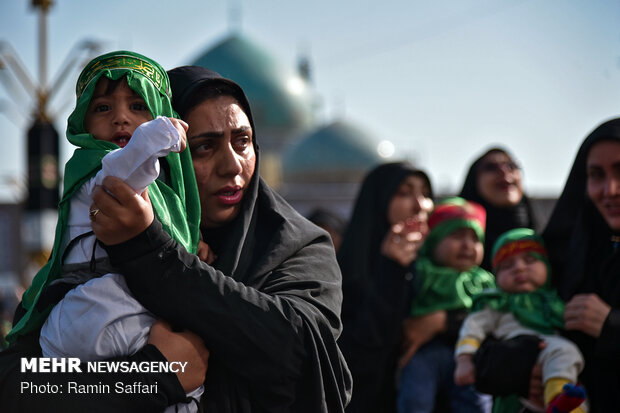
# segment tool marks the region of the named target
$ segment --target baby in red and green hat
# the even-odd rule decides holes
[[[467,201],[462,198],[454,197],[445,200],[437,205],[428,220],[429,233],[421,249],[416,263],[415,286],[415,297],[412,302],[411,313],[412,317],[422,317],[438,311],[453,310],[465,312],[472,306],[472,296],[487,288],[495,287],[494,276],[478,266],[482,261],[486,213],[483,207],[476,203]],[[479,410],[480,397],[471,386],[455,386],[453,381],[454,365],[453,355],[455,339],[441,334],[419,348],[401,371],[398,399],[399,413],[417,411],[433,411],[437,397],[450,400],[451,412]]]
[[[549,413],[560,413],[574,411],[580,412],[585,411],[580,407],[585,397],[585,390],[576,384],[578,374],[583,370],[584,360],[578,348],[570,341],[556,334],[556,330],[564,327],[564,304],[549,284],[550,266],[542,238],[531,229],[519,228],[504,233],[496,242],[493,249],[492,262],[498,288],[486,291],[474,297],[472,312],[463,323],[456,349],[457,366],[455,373],[455,382],[460,385],[475,384],[475,368],[473,357],[483,340],[490,334],[500,340],[506,340],[525,335],[535,335],[546,341],[546,347],[539,353],[538,360],[542,367],[545,403]]]

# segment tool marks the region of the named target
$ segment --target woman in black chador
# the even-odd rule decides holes
[[[580,377],[587,390],[591,412],[606,412],[619,410],[617,392],[620,387],[620,151],[620,119],[614,119],[600,125],[586,138],[578,152],[564,189],[558,201],[543,235],[548,248],[554,276],[554,282],[562,299],[567,301],[565,316],[567,336],[577,344],[585,357],[585,368]]]
[[[427,215],[432,208],[432,194],[430,180],[424,172],[414,169],[407,163],[391,163],[378,166],[367,175],[360,189],[353,213],[338,254],[338,259],[343,275],[343,332],[339,342],[353,376],[354,388],[352,400],[346,412],[396,412],[395,376],[397,359],[401,349],[402,325],[409,312],[412,293],[411,288],[413,265],[419,247],[427,231]]]

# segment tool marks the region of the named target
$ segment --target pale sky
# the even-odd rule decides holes
[[[49,67],[47,77],[54,80],[74,45],[91,38],[105,43],[101,52],[127,48],[152,57],[168,69],[191,62],[197,55],[231,32],[231,8],[239,9],[237,28],[293,68],[300,53],[308,54],[312,64],[314,86],[323,103],[321,116],[326,122],[343,113],[347,120],[358,123],[377,137],[395,142],[397,154],[406,155],[427,171],[440,192],[458,192],[471,161],[491,145],[500,144],[512,151],[523,169],[526,191],[537,196],[556,196],[562,188],[577,149],[584,137],[600,122],[620,115],[620,2],[613,0],[445,0],[437,1],[399,0],[315,0],[306,2],[277,0],[109,0],[102,2],[83,0],[56,0],[48,17]],[[13,75],[0,70],[0,121],[3,149],[0,153],[0,203],[19,199],[18,182],[25,182],[25,131],[32,108],[22,92],[17,105],[6,88]],[[37,14],[29,7],[30,1],[0,0],[0,53],[12,48],[33,78],[38,79]],[[63,137],[67,118],[73,106],[73,90],[78,72],[73,71],[54,102],[57,129]],[[63,143],[61,163],[67,160],[73,148]]]

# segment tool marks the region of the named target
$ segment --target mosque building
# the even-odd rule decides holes
[[[282,156],[284,178],[280,191],[285,198],[303,214],[319,207],[328,210],[347,217],[360,183],[367,172],[374,166],[383,161],[377,152],[373,137],[359,126],[342,119],[338,119],[325,126],[320,127],[292,145]]]

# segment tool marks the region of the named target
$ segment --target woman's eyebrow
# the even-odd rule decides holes
[[[204,132],[188,137],[188,140],[196,139],[201,138],[220,138],[224,136],[224,132],[210,131],[208,132]]]
[[[188,137],[188,140],[192,139],[203,138],[220,138],[224,136],[226,132],[220,131],[209,131],[200,133]],[[236,128],[231,130],[231,133],[235,134],[244,133],[252,130],[251,126],[241,126],[243,127]]]
[[[604,167],[605,166],[594,163],[589,163],[591,164],[587,164],[586,167],[587,170],[592,169],[604,169]],[[611,168],[616,169],[620,168],[620,161],[619,161],[611,164]]]
[[[253,129],[249,126],[242,126],[234,129],[230,132],[234,135],[243,134],[243,133],[247,133]]]

